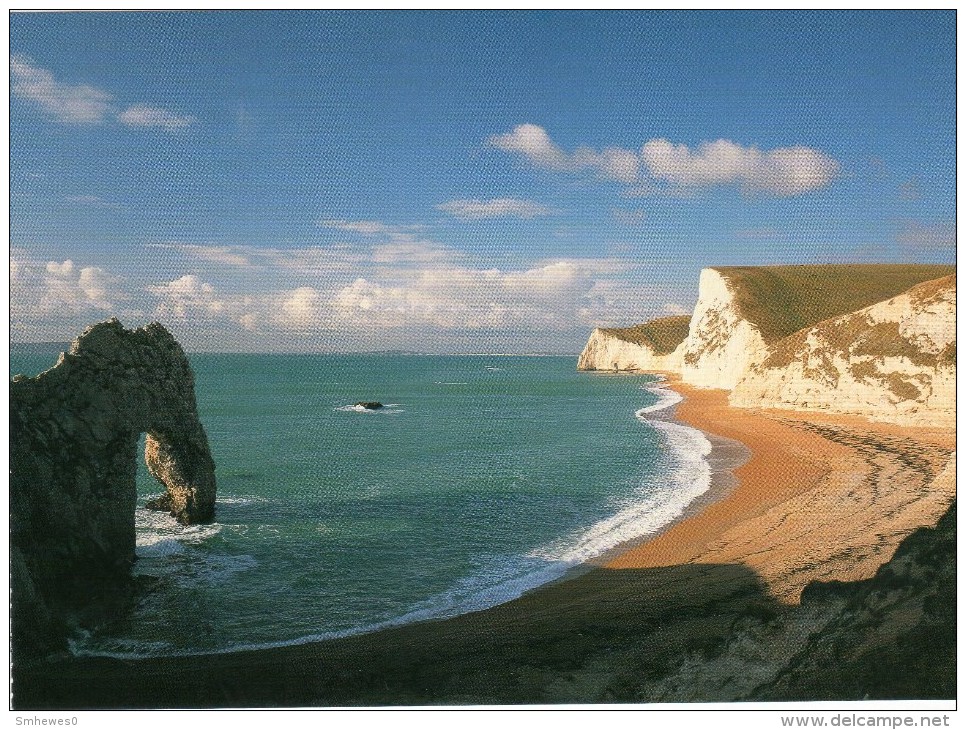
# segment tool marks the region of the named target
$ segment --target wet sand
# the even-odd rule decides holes
[[[685,564],[740,564],[757,572],[774,597],[785,603],[796,603],[803,587],[812,580],[857,580],[871,577],[878,567],[890,559],[900,541],[917,527],[935,524],[955,497],[954,433],[950,430],[934,430],[879,424],[860,418],[791,411],[738,409],[727,406],[727,391],[702,390],[670,382],[686,399],[677,406],[676,419],[708,433],[736,440],[750,449],[751,458],[735,470],[738,483],[729,493],[645,543],[622,552],[607,563],[609,569],[636,569]]]

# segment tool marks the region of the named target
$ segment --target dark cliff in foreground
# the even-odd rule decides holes
[[[16,709],[126,707],[214,707],[565,703],[687,701],[921,699],[956,697],[956,522],[954,505],[934,528],[921,528],[905,539],[893,558],[868,581],[809,585],[799,606],[789,607],[773,602],[754,573],[739,565],[685,565],[643,570],[594,570],[572,580],[544,587],[515,601],[477,613],[318,644],[224,655],[128,661],[107,659],[63,660],[21,674],[14,682],[13,696]]]
[[[136,452],[140,433],[146,433],[146,459],[150,471],[166,488],[166,493],[154,503],[186,524],[213,520],[215,496],[214,466],[205,432],[197,416],[193,375],[182,348],[160,323],[140,329],[126,331],[116,319],[89,327],[61,357],[56,366],[32,378],[14,377],[10,390],[10,469],[12,628],[15,661],[26,661],[64,646],[68,632],[106,610],[109,603],[123,594],[135,552]]]

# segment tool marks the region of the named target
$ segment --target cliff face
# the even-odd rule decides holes
[[[902,424],[954,425],[955,419],[955,357],[956,285],[954,275],[919,285],[895,297],[847,315],[823,322],[778,341],[761,361],[753,364],[735,386],[730,401],[737,406],[794,408],[850,413]]]
[[[703,269],[699,282],[699,297],[691,321],[689,332],[683,348],[681,374],[683,381],[698,387],[731,389],[751,364],[758,361],[765,355],[766,347],[758,328],[743,316],[735,300],[735,293],[727,280],[716,269]]]
[[[628,341],[615,334],[610,334],[605,330],[596,327],[578,359],[577,370],[610,370],[614,371],[635,370],[675,371],[680,368],[681,358],[680,348],[670,353],[663,355],[656,353],[651,346]]]
[[[182,348],[159,323],[129,332],[115,319],[87,329],[51,369],[33,378],[14,377],[10,391],[12,616],[15,651],[30,654],[57,646],[79,608],[113,593],[125,581],[135,553],[136,453],[139,434],[147,433],[147,460],[150,471],[168,490],[160,505],[185,524],[213,520],[215,496],[214,465],[195,403],[193,375]]]
[[[670,316],[636,326],[624,328],[596,328],[578,359],[577,370],[654,370],[667,371],[680,369],[682,345],[687,334],[690,316]]]
[[[860,415],[901,424],[953,425],[955,418],[955,278],[952,266],[871,266],[725,267],[701,271],[698,299],[684,340],[672,351],[661,353],[646,344],[632,342],[631,331],[647,328],[648,324],[625,330],[595,330],[578,360],[578,369],[662,371],[676,374],[691,386],[731,390],[731,404],[743,407],[776,407]]]

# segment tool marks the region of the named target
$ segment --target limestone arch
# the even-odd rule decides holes
[[[140,433],[147,433],[144,457],[150,473],[164,485],[166,492],[149,505],[169,512],[184,525],[213,521],[216,491],[215,468],[204,428],[198,417],[193,374],[182,347],[159,322],[130,331],[115,319],[89,327],[51,369],[31,378],[16,376],[10,388],[10,453],[11,561],[15,644],[41,644],[59,615],[89,603],[127,577],[135,556],[136,461]]]

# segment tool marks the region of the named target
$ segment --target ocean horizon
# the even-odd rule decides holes
[[[680,396],[662,387],[658,375],[577,373],[573,356],[368,354],[190,353],[199,412],[215,458],[218,492],[214,524],[186,526],[143,505],[162,489],[138,459],[136,600],[131,610],[89,633],[73,635],[70,648],[78,655],[130,657],[218,653],[310,642],[489,608],[554,580],[625,543],[659,531],[711,486],[710,443],[701,432],[665,418]],[[55,364],[57,351],[13,346],[10,373],[36,374]],[[374,399],[386,407],[371,412],[354,404]]]

